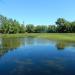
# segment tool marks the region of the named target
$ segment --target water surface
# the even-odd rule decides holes
[[[75,75],[75,43],[71,42],[57,41],[49,40],[45,39],[41,39],[28,37],[29,38],[10,38],[6,39],[0,38],[0,75]]]

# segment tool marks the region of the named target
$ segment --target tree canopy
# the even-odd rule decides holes
[[[23,33],[27,32],[28,33],[74,33],[75,31],[75,21],[71,22],[68,21],[63,18],[58,18],[56,22],[55,21],[55,25],[37,25],[29,24],[25,25],[23,24],[25,23],[21,24],[16,20],[10,19],[2,15],[0,15],[0,33],[9,34]]]

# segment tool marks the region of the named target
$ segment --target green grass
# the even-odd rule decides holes
[[[0,34],[0,38],[13,38],[20,37],[18,38],[25,37],[31,37],[42,38],[54,40],[60,40],[67,41],[71,41],[75,42],[75,33],[26,33],[24,34]]]
[[[66,41],[70,41],[75,42],[75,34],[73,33],[53,33],[49,34],[44,34],[44,36],[42,35],[38,36],[41,38],[45,38],[53,40],[59,40]]]

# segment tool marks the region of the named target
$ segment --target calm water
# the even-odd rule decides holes
[[[14,38],[6,39],[0,38],[0,75],[75,75],[75,43],[60,41],[53,41],[44,39],[32,38],[16,38],[12,39]]]

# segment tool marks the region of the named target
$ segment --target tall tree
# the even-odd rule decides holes
[[[57,31],[61,33],[62,33],[66,32],[66,28],[65,24],[67,21],[66,20],[62,18],[58,18],[56,22],[57,27]]]
[[[56,26],[54,25],[49,25],[47,31],[49,33],[55,33],[56,31]]]
[[[26,31],[29,33],[33,33],[34,31],[34,25],[32,24],[27,24],[26,27]]]

